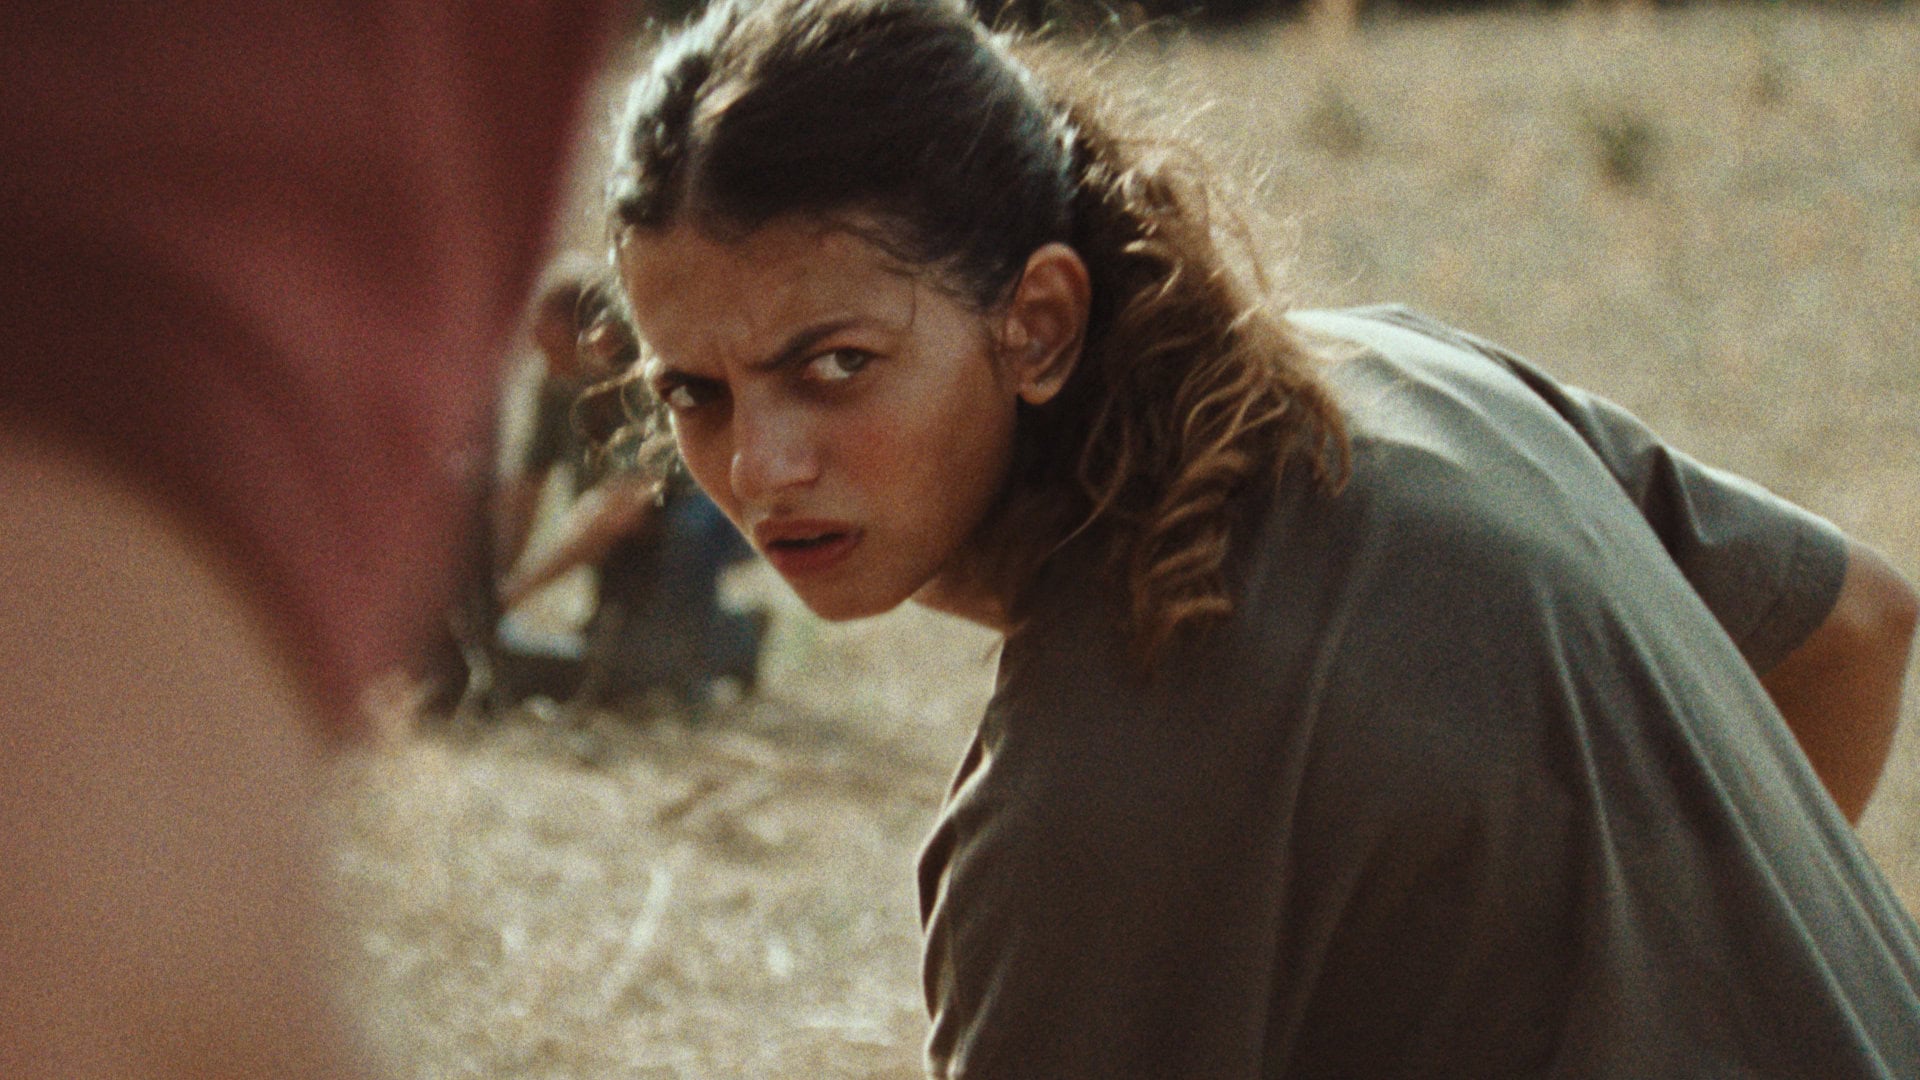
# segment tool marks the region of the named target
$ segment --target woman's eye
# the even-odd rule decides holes
[[[697,408],[712,401],[717,393],[716,388],[688,379],[656,386],[655,393],[673,412],[682,412]]]
[[[871,354],[855,349],[839,349],[819,355],[807,362],[806,374],[809,379],[821,382],[836,382],[848,379],[865,367],[872,359]]]

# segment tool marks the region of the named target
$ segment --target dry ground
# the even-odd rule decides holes
[[[1479,16],[1379,24],[1340,44],[1285,29],[1218,41],[1142,35],[1114,65],[1119,77],[1172,100],[1211,102],[1194,129],[1261,178],[1260,194],[1296,250],[1292,287],[1309,302],[1408,301],[1507,344],[1567,378],[1623,401],[1686,449],[1750,475],[1827,515],[1920,576],[1920,8],[1900,10],[1695,9],[1656,15]],[[365,977],[354,1003],[406,1077],[917,1077],[920,1014],[911,860],[991,677],[990,640],[961,626],[914,611],[851,627],[820,626],[751,574],[742,587],[774,595],[780,610],[764,693],[698,725],[667,714],[636,727],[605,718],[569,734],[530,714],[466,736],[409,738],[344,764],[338,778],[334,869]],[[1862,832],[1911,905],[1920,903],[1920,744],[1910,730]]]

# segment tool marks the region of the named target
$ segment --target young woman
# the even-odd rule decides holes
[[[1920,950],[1914,927],[1848,829],[1885,760],[1915,616],[1914,593],[1881,560],[1815,517],[1667,448],[1629,416],[1487,344],[1401,309],[1280,314],[1222,256],[1204,181],[1155,144],[1114,131],[1087,103],[1041,82],[955,4],[936,0],[725,0],[667,45],[633,90],[611,186],[617,255],[651,386],[689,470],[815,612],[834,620],[879,613],[911,598],[1006,632],[997,690],[921,863],[932,1073],[965,1077],[1920,1076]]]

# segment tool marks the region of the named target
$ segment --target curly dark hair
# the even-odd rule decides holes
[[[1338,487],[1346,471],[1346,443],[1339,412],[1315,373],[1311,355],[1271,306],[1257,257],[1237,273],[1221,249],[1223,237],[1251,242],[1238,216],[1216,213],[1217,191],[1197,153],[1170,140],[1123,134],[1107,121],[1098,93],[1068,92],[1066,77],[1040,79],[1009,37],[989,32],[955,0],[719,0],[701,19],[669,40],[634,86],[621,126],[609,191],[614,243],[631,230],[664,230],[688,219],[719,235],[743,235],[780,217],[881,223],[860,233],[898,259],[933,269],[954,293],[984,312],[1006,300],[1032,252],[1051,241],[1071,245],[1088,267],[1093,295],[1082,356],[1060,395],[1041,407],[1020,406],[1012,471],[966,565],[978,586],[993,589],[1016,620],[1040,565],[1075,538],[1099,545],[1129,590],[1134,643],[1148,664],[1179,631],[1224,616],[1231,607],[1222,573],[1239,493],[1297,466],[1325,490]]]

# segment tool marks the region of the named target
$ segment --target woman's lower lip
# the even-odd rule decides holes
[[[838,565],[848,557],[859,541],[858,532],[838,533],[821,542],[802,547],[768,545],[764,553],[775,570],[785,577],[805,576],[824,572]]]

